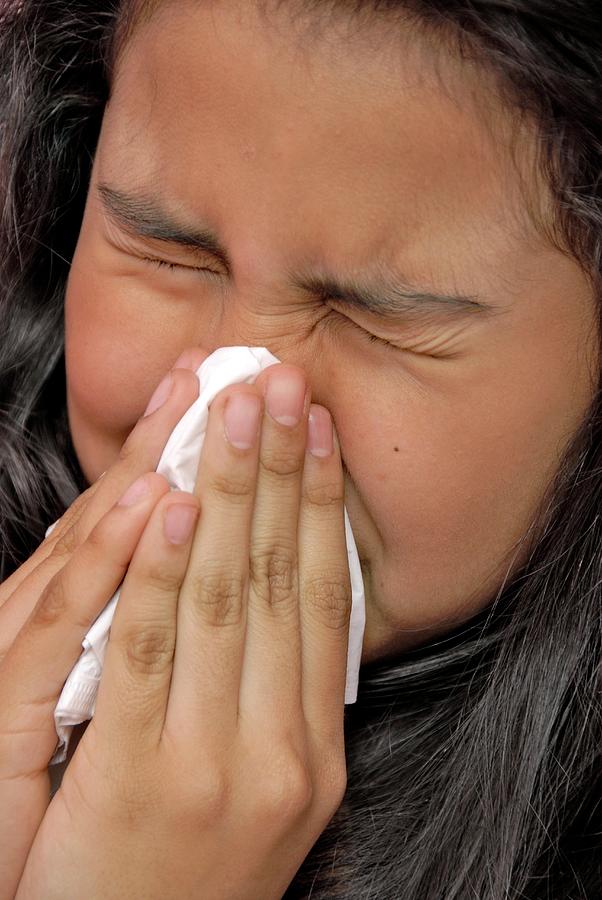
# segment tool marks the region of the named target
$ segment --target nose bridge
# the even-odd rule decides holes
[[[287,310],[282,295],[273,298],[267,291],[262,291],[261,300],[251,304],[245,301],[233,291],[222,306],[221,314],[203,328],[199,343],[210,352],[224,346],[246,346],[265,347],[282,362],[296,365],[304,370],[312,389],[317,388],[320,381],[320,355],[311,312],[304,313],[297,305],[296,311]]]

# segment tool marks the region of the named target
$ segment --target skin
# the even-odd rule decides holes
[[[345,501],[363,566],[367,607],[363,663],[412,647],[466,619],[489,602],[527,553],[523,539],[567,444],[587,410],[597,366],[594,299],[579,265],[544,238],[524,210],[524,180],[531,177],[528,131],[520,135],[522,173],[512,162],[510,121],[494,100],[488,76],[445,57],[438,60],[448,90],[437,80],[432,52],[402,25],[352,35],[332,29],[304,44],[284,15],[270,28],[251,3],[169,4],[135,32],[118,64],[112,95],[104,116],[85,213],[67,288],[65,311],[68,413],[74,445],[85,477],[91,482],[112,464],[159,381],[184,349],[197,346],[200,358],[222,345],[266,345],[279,359],[303,368],[315,401],[332,412],[345,469]],[[327,270],[342,276],[370,276],[382,261],[422,288],[478,295],[493,312],[455,321],[447,311],[408,313],[392,321],[321,298],[300,295],[287,280],[288,269]],[[99,181],[121,190],[153,190],[186,224],[210,223],[231,257],[231,272],[209,252],[201,263],[170,244],[129,235],[107,217],[96,190]],[[205,265],[216,274],[154,267],[144,256],[186,266]],[[370,333],[390,342],[392,347],[369,342]]]

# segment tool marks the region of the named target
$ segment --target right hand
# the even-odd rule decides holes
[[[0,900],[14,896],[27,856],[50,800],[50,781],[47,769],[57,742],[53,713],[65,679],[81,653],[81,642],[71,661],[60,660],[70,630],[90,615],[83,596],[79,620],[76,600],[72,597],[63,597],[58,589],[60,573],[71,559],[69,584],[89,582],[94,596],[93,585],[99,575],[89,571],[85,544],[94,527],[113,507],[127,488],[141,475],[155,471],[168,438],[176,424],[199,395],[199,382],[194,372],[209,354],[197,347],[180,356],[172,368],[173,386],[167,402],[148,417],[141,417],[125,442],[116,460],[103,475],[78,497],[62,516],[51,533],[25,562],[0,585],[0,811]],[[170,488],[163,476],[155,475],[148,505],[147,518],[158,501]],[[111,598],[114,589],[101,601],[89,622],[89,626]],[[27,677],[23,678],[22,658],[27,660]],[[18,670],[22,672],[18,680],[10,675]],[[65,670],[57,680],[58,667]],[[139,522],[140,534],[146,523]],[[134,553],[135,540],[129,549]],[[82,638],[88,629],[83,627]]]

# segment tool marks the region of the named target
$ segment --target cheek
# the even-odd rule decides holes
[[[76,253],[65,296],[65,360],[69,399],[80,415],[94,423],[95,427],[107,433],[122,434],[130,430],[137,419],[143,412],[149,397],[183,346],[179,332],[170,327],[161,327],[152,315],[141,315],[138,305],[128,303],[122,279],[107,277],[87,277],[86,266],[76,266]]]
[[[513,545],[522,537],[557,462],[552,443],[548,441],[532,403],[517,403],[512,407],[495,402],[495,386],[490,384],[482,395],[473,390],[469,404],[449,403],[443,398],[407,395],[388,404],[381,398],[378,417],[368,396],[358,399],[354,412],[356,428],[342,429],[341,442],[345,447],[346,459],[362,501],[378,532],[380,552],[372,561],[373,591],[382,615],[398,627],[426,627],[452,621],[457,614],[472,614],[489,598],[506,571]]]

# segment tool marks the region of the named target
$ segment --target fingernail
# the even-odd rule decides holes
[[[323,407],[312,404],[310,408],[308,420],[308,449],[315,457],[326,457],[332,454],[333,450],[333,428],[332,419],[328,411]]]
[[[146,476],[141,476],[131,485],[128,488],[121,497],[117,505],[128,506],[132,506],[149,493],[149,485]]]
[[[226,436],[231,444],[240,449],[247,449],[253,446],[258,436],[259,418],[261,403],[260,399],[257,395],[246,393],[234,393],[228,398],[224,412],[224,424]]]
[[[168,508],[165,514],[164,521],[164,532],[167,539],[170,543],[177,544],[182,544],[188,541],[194,525],[199,513],[199,509],[189,504],[177,503],[172,503]]]
[[[152,396],[144,413],[144,417],[150,415],[163,405],[169,396],[171,390],[173,379],[171,373],[168,373],[156,389]]]
[[[298,424],[302,416],[305,401],[306,387],[305,379],[301,373],[285,369],[280,371],[278,366],[273,366],[274,371],[269,375],[266,393],[267,406],[270,414],[279,423],[292,427]]]
[[[187,350],[183,351],[172,366],[172,369],[177,368],[184,368],[189,369],[195,372],[199,365],[193,361],[194,351],[188,348]]]

